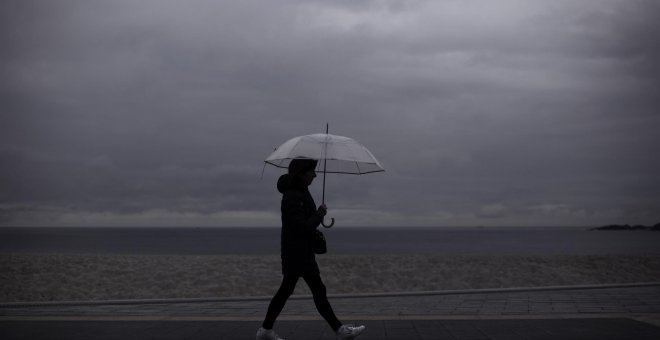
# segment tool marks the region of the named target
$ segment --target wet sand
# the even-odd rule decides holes
[[[95,255],[24,254],[20,255],[0,255],[0,302],[172,298],[193,298],[273,295],[281,280],[279,256],[274,255],[210,255],[206,256],[180,255]],[[317,257],[329,294],[346,293],[396,292],[459,289],[529,287],[563,285],[647,282],[660,281],[660,255],[629,255],[515,256],[454,256],[432,255],[323,255]],[[301,280],[294,294],[309,294],[307,288]]]

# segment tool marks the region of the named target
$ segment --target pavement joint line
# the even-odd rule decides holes
[[[532,292],[607,289],[624,288],[639,288],[660,286],[660,282],[643,282],[639,283],[611,284],[577,285],[530,287],[500,288],[474,289],[400,292],[370,293],[344,294],[328,294],[329,299],[346,299],[402,297],[457,295],[486,294]],[[133,305],[156,304],[173,304],[196,303],[270,301],[273,296],[255,296],[251,297],[228,297],[206,298],[181,298],[159,299],[139,299],[105,300],[67,301],[44,301],[22,302],[0,302],[0,308],[38,307],[43,306],[87,306],[110,305]],[[293,295],[288,300],[312,300],[312,295]]]
[[[522,320],[567,319],[612,318],[652,319],[658,318],[658,314],[630,313],[574,313],[570,314],[540,314],[500,315],[496,314],[482,315],[475,314],[457,315],[440,314],[436,315],[403,315],[399,316],[385,315],[337,315],[341,319],[349,320],[372,321],[405,320]],[[125,315],[118,316],[0,316],[0,322],[37,321],[149,321],[228,321],[259,322],[263,321],[263,316],[254,317],[242,316],[189,316],[167,315],[160,316],[144,315],[129,316]],[[281,315],[277,321],[323,321],[322,317],[315,315],[311,316],[295,315]]]

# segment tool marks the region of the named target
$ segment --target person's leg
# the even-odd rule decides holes
[[[312,275],[305,275],[303,277],[312,292],[314,301],[317,309],[321,315],[333,330],[333,331],[337,331],[342,325],[335,315],[333,310],[327,298],[327,293],[325,285],[323,283],[319,274]]]
[[[271,301],[268,308],[266,316],[262,324],[262,327],[267,330],[272,329],[275,321],[281,312],[287,300],[292,294],[294,291],[298,278],[297,276],[284,276],[280,287],[275,295]]]

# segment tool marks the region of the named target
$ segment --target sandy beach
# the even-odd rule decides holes
[[[0,255],[0,302],[127,299],[229,297],[240,296],[261,296],[273,294],[281,281],[279,256],[220,255],[214,256],[132,255],[81,255],[32,254],[28,255]],[[326,255],[317,257],[329,294],[341,293],[394,292],[455,289],[522,287],[585,284],[626,283],[660,281],[660,256],[450,256],[428,255],[383,255],[373,256]],[[309,294],[302,280],[297,287],[296,294]]]

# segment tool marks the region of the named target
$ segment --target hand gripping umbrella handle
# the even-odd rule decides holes
[[[331,223],[328,225],[325,224],[324,217],[321,222],[322,226],[326,228],[330,228],[333,227],[334,223],[335,223],[335,219],[333,218],[331,218]]]

